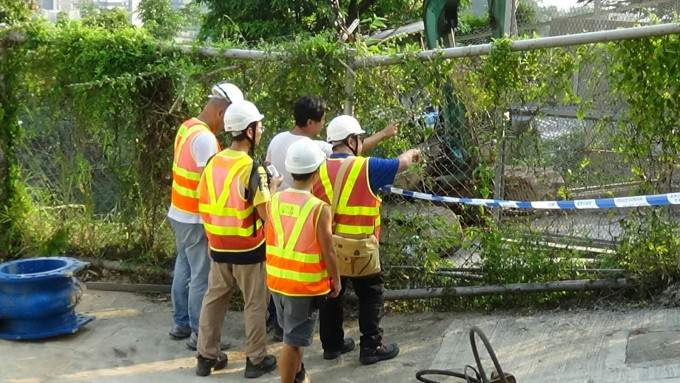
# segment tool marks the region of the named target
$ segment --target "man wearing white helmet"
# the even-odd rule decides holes
[[[332,145],[324,141],[313,140],[321,131],[325,124],[326,104],[323,98],[311,96],[304,96],[295,103],[294,110],[295,127],[290,131],[282,132],[273,137],[268,147],[265,162],[268,165],[272,164],[283,177],[282,183],[278,190],[282,190],[291,186],[293,180],[290,173],[285,169],[285,161],[287,150],[293,143],[301,139],[310,138],[329,157],[332,153]],[[397,128],[395,124],[390,124],[382,130],[366,139],[362,148],[366,151],[370,151],[383,139],[397,135]],[[281,340],[281,330],[276,321],[276,314],[273,309],[273,304],[270,304],[270,316],[268,320],[268,331],[273,331],[275,340]]]
[[[302,362],[304,348],[311,345],[319,306],[328,296],[336,297],[341,289],[336,254],[333,248],[330,207],[311,194],[311,189],[318,176],[318,168],[325,160],[325,155],[314,142],[306,138],[293,143],[286,153],[285,167],[293,179],[292,186],[274,194],[268,206],[268,217],[266,234],[267,252],[267,283],[275,303],[278,320],[283,329],[283,345],[279,362],[279,370],[282,383],[301,383],[310,381]]]
[[[271,140],[267,150],[265,162],[274,166],[283,176],[283,181],[279,189],[280,190],[290,187],[292,183],[292,178],[284,166],[287,149],[296,141],[301,139],[308,138],[312,139],[328,157],[332,154],[332,145],[326,142],[319,140],[314,140],[324,127],[326,114],[326,104],[323,98],[311,96],[304,96],[296,102],[294,109],[295,127],[289,131],[279,133]],[[397,135],[398,130],[395,124],[390,124],[382,130],[365,139],[364,145],[363,149],[367,152],[373,149],[383,139]]]
[[[229,83],[220,83],[213,86],[210,99],[199,115],[184,122],[177,133],[174,144],[173,173],[171,204],[167,216],[176,238],[177,255],[174,268],[171,296],[174,312],[173,316],[174,324],[169,333],[170,337],[177,340],[188,338],[187,345],[190,349],[196,350],[197,336],[201,306],[206,289],[209,270],[208,245],[198,207],[198,181],[209,158],[220,150],[215,134],[224,128],[223,116],[230,104],[243,100],[243,94],[237,86]],[[227,348],[229,344],[224,344],[222,348]]]
[[[379,208],[382,201],[378,194],[380,188],[393,182],[395,175],[419,161],[420,151],[411,149],[392,159],[369,158],[359,157],[363,149],[363,137],[364,131],[354,117],[342,115],[334,118],[327,127],[327,140],[333,145],[333,154],[319,170],[320,178],[314,185],[313,194],[326,203],[335,204],[332,208],[334,212],[333,221],[335,235],[349,239],[355,244],[367,244],[377,249],[380,232],[380,213]],[[337,298],[330,299],[320,313],[320,337],[324,351],[323,355],[324,359],[334,359],[341,355],[354,349],[354,339],[344,338],[342,298],[347,282],[351,282],[359,301],[359,327],[361,332],[359,361],[363,364],[371,364],[396,357],[400,351],[396,344],[383,344],[382,339],[383,330],[379,327],[383,303],[383,278],[379,268],[365,275],[360,276],[346,274],[341,266],[342,290]],[[339,196],[333,195],[337,191]]]
[[[211,260],[207,291],[203,300],[199,325],[196,375],[209,376],[211,371],[224,368],[227,364],[227,355],[220,350],[219,343],[222,324],[232,295],[238,285],[243,294],[246,337],[246,378],[254,378],[276,369],[276,357],[267,354],[265,324],[263,320],[267,311],[266,272],[265,268],[266,250],[264,227],[267,217],[266,204],[280,182],[280,178],[274,178],[269,186],[265,169],[255,164],[251,156],[254,148],[259,144],[263,130],[262,115],[254,104],[248,101],[240,101],[231,105],[224,114],[224,129],[233,136],[231,146],[213,156],[205,167],[198,186],[200,212],[209,244]]]

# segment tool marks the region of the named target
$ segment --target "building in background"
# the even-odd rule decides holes
[[[138,15],[137,8],[141,0],[107,0],[99,1],[95,0],[91,1],[85,0],[41,0],[40,4],[41,8],[40,13],[51,22],[56,22],[59,14],[63,12],[68,18],[73,20],[80,19],[81,15],[80,8],[83,4],[92,5],[105,9],[122,8],[128,12],[130,21],[133,25],[141,27],[143,24]],[[199,25],[190,26],[178,33],[177,40],[192,40],[196,38],[199,29]],[[176,10],[183,8],[192,2],[192,0],[170,0],[172,8]]]

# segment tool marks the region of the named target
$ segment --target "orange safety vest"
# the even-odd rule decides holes
[[[353,237],[367,237],[373,234],[379,239],[380,229],[380,206],[383,200],[372,192],[368,178],[368,158],[360,157],[355,157],[347,160],[352,162],[348,167],[341,185],[341,193],[333,220],[335,225],[334,234],[344,234]],[[330,204],[333,198],[333,187],[340,167],[345,159],[341,158],[332,158],[323,163],[320,168],[319,179],[313,187],[313,194],[320,199]]]
[[[316,296],[330,293],[330,278],[321,254],[321,248],[317,236],[317,225],[323,202],[309,193],[288,189],[274,195],[268,206],[268,218],[266,234],[267,250],[266,268],[267,272],[267,284],[270,290],[288,296]]]
[[[241,178],[244,171],[249,177],[253,162],[252,158],[247,155],[236,157],[229,157],[234,151],[227,149],[217,154],[209,161],[204,170],[198,187],[199,199],[199,209],[204,225],[210,248],[217,251],[226,252],[243,252],[257,249],[264,241],[264,226],[261,218],[257,216],[256,209],[244,196],[245,186]]]
[[[193,140],[201,133],[206,132],[212,133],[206,124],[196,118],[191,118],[182,124],[176,136],[174,144],[174,153],[172,173],[173,177],[171,200],[172,206],[177,209],[188,213],[199,214],[198,203],[198,186],[201,175],[197,164],[191,152]],[[216,138],[218,151],[221,150]]]

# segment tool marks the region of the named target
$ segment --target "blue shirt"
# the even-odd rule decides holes
[[[368,178],[370,187],[373,193],[377,195],[379,189],[384,186],[392,184],[397,173],[399,165],[399,158],[385,159],[372,157],[368,157]],[[345,158],[349,156],[349,154],[343,153],[333,153],[330,158]]]

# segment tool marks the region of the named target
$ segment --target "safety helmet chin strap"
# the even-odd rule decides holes
[[[358,136],[354,135],[355,139],[355,144],[354,148],[350,145],[350,141],[349,141],[352,136],[349,136],[343,140],[344,145],[348,147],[353,154],[354,156],[358,156]]]
[[[253,138],[249,137],[247,134],[247,132],[244,132],[246,139],[249,142],[250,146],[248,153],[248,154],[251,158],[253,155],[255,144],[254,137],[256,133],[255,132],[255,128],[251,126],[249,127],[247,127],[246,130],[251,129],[251,130],[253,133]]]

